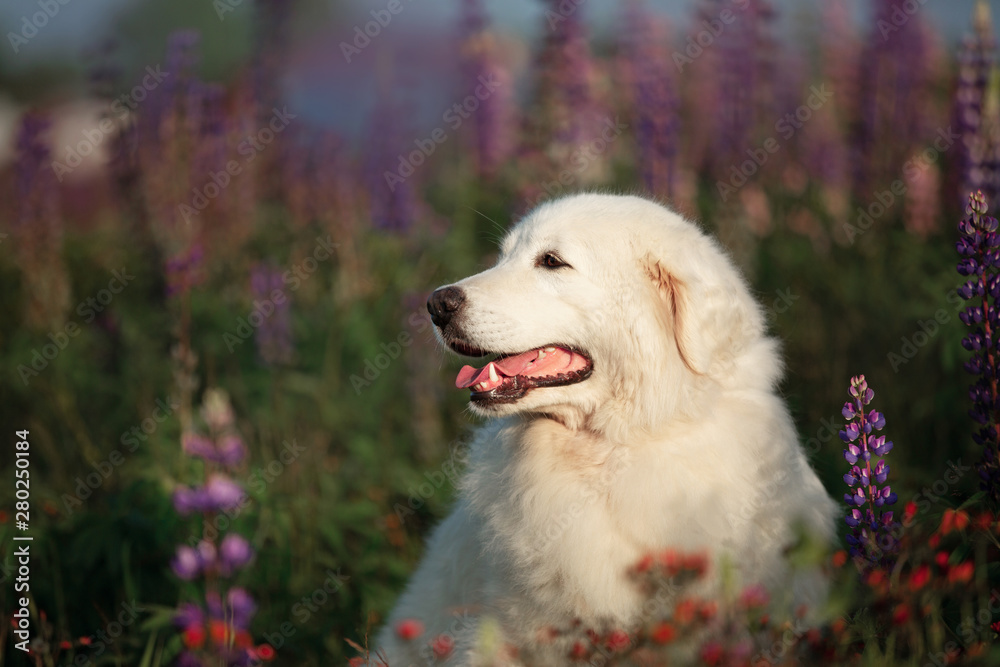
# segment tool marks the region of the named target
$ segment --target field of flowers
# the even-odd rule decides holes
[[[834,498],[843,498],[842,549],[830,555],[804,544],[795,559],[827,562],[836,585],[829,608],[780,617],[769,611],[767,590],[736,591],[722,607],[683,595],[685,583],[704,575],[701,556],[664,551],[635,565],[636,586],[671,600],[641,628],[602,634],[583,628],[551,628],[574,639],[568,660],[594,665],[1000,665],[1000,357],[1000,237],[993,214],[1000,210],[1000,71],[988,2],[977,3],[961,43],[947,43],[916,0],[827,0],[792,38],[767,0],[696,0],[681,24],[669,24],[639,0],[622,3],[616,25],[590,35],[583,0],[543,0],[539,38],[528,45],[496,28],[481,0],[461,0],[430,122],[423,121],[405,71],[420,66],[420,44],[392,51],[380,36],[406,3],[382,3],[356,25],[345,26],[331,57],[378,61],[377,95],[362,136],[347,137],[306,121],[283,94],[297,4],[286,0],[217,1],[213,11],[253,17],[251,60],[218,81],[205,74],[200,54],[216,47],[195,29],[173,32],[151,65],[122,71],[112,51],[91,54],[88,98],[102,100],[103,115],[65,146],[53,139],[54,104],[31,99],[18,118],[13,159],[0,167],[0,421],[4,426],[0,465],[0,665],[365,665],[366,639],[381,623],[420,555],[424,536],[450,505],[471,421],[451,380],[456,363],[438,350],[424,304],[431,289],[487,266],[506,227],[539,201],[584,189],[647,194],[698,220],[721,239],[748,277],[785,349],[788,373],[782,388],[813,466]],[[431,664],[447,657],[451,643],[411,624],[396,630],[429,646]],[[15,53],[31,40],[27,23],[7,37]],[[106,164],[80,176],[98,144]]]

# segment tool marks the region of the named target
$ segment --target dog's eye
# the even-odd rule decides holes
[[[556,255],[550,252],[541,255],[537,261],[536,266],[543,267],[549,269],[555,269],[563,267],[568,267],[569,265],[563,261]]]

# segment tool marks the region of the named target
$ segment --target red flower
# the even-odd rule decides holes
[[[454,647],[454,640],[450,635],[444,634],[439,634],[431,643],[431,647],[436,658],[440,660],[448,657],[451,653]]]
[[[998,622],[993,622],[991,625],[991,629],[995,632],[999,634],[1000,634],[1000,621],[996,621]]]
[[[708,570],[708,560],[706,555],[702,554],[691,554],[683,556],[682,560],[682,568],[693,571],[699,578]]]
[[[60,649],[67,650],[71,648],[72,648],[72,643],[69,641],[64,640],[59,643],[59,645]]]
[[[185,646],[189,649],[193,649],[197,650],[203,646],[205,639],[205,631],[203,627],[199,626],[190,626],[185,629],[182,635],[182,640]]]
[[[910,617],[910,611],[908,607],[905,603],[900,603],[895,609],[893,613],[892,621],[894,625],[901,625],[907,622]]]
[[[256,652],[259,657],[264,661],[269,661],[273,660],[276,655],[275,650],[268,644],[262,644],[256,647]]]
[[[976,518],[974,523],[976,529],[987,533],[993,524],[994,518],[990,512],[981,512]]]
[[[235,646],[242,649],[251,647],[254,644],[250,633],[244,630],[240,630],[236,632],[235,641]]]
[[[949,508],[944,512],[940,526],[938,530],[943,535],[947,535],[953,530],[963,530],[970,524],[970,519],[967,513],[961,509],[957,511]]]
[[[711,620],[717,614],[718,606],[716,602],[712,601],[707,601],[702,604],[699,610],[700,617],[704,620]]]
[[[926,564],[922,564],[910,574],[909,585],[911,591],[918,591],[930,581],[930,567]]]
[[[673,625],[665,621],[656,625],[650,633],[650,637],[655,643],[664,644],[671,642],[676,637],[676,631]]]
[[[573,646],[570,653],[570,658],[574,660],[583,660],[588,656],[588,652],[586,648],[582,642],[576,641]]]
[[[765,607],[769,601],[769,595],[766,589],[759,584],[746,587],[742,592],[739,599],[740,603],[748,609],[759,608]]]
[[[628,648],[631,642],[629,635],[622,630],[614,630],[609,634],[605,643],[606,648],[610,651],[620,651]]]
[[[974,573],[974,565],[971,561],[967,561],[954,566],[948,573],[948,581],[954,583],[964,583],[970,581]]]
[[[913,501],[909,501],[906,505],[904,509],[903,518],[903,524],[907,526],[909,525],[916,513],[918,509],[917,504]]]
[[[209,635],[214,643],[221,646],[227,645],[231,632],[226,623],[220,620],[211,620],[209,623]]]
[[[935,561],[939,568],[943,570],[947,571],[949,567],[948,563],[950,556],[947,552],[943,551],[939,551],[935,556]]]
[[[661,552],[658,559],[662,567],[667,570],[669,576],[675,574],[679,571],[681,564],[681,559],[675,551],[671,549],[664,550],[666,551]]]
[[[876,587],[883,583],[886,579],[886,575],[884,571],[880,569],[876,569],[869,573],[867,577],[867,581],[868,585],[872,587]]]
[[[358,656],[350,659],[348,663],[348,667],[365,667],[367,664],[366,660],[362,657]]]
[[[950,533],[953,528],[954,514],[954,510],[949,508],[945,510],[942,516],[941,522],[937,531],[942,535],[946,535]]]
[[[405,641],[410,641],[422,635],[424,631],[424,626],[420,621],[413,619],[405,619],[400,621],[396,624],[395,631],[398,637]]]
[[[78,642],[82,645],[87,646],[91,644],[92,642],[91,638],[88,636],[83,636],[78,639]]]
[[[940,544],[941,538],[939,534],[934,534],[929,538],[928,543],[931,548],[937,548]]]
[[[688,624],[694,620],[697,609],[697,602],[691,599],[684,598],[675,605],[673,614],[674,620],[681,624]]]
[[[846,550],[839,550],[833,554],[832,559],[832,564],[835,568],[839,568],[843,566],[847,561],[848,556]]]
[[[724,656],[724,650],[721,644],[715,641],[711,641],[703,646],[700,653],[701,661],[710,667],[714,667],[720,664]]]
[[[643,573],[649,571],[652,567],[654,563],[654,557],[650,554],[646,554],[638,562],[635,567],[635,571],[639,573]]]

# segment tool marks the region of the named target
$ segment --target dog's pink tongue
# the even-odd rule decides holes
[[[479,376],[484,375],[488,378],[488,368],[478,369],[472,366],[466,365],[460,370],[456,379],[456,388],[466,388],[475,385],[482,381]]]
[[[550,352],[540,359],[540,348],[514,356],[505,358],[492,362],[498,374],[503,377],[512,377],[518,375],[524,375],[540,377],[557,374],[569,370],[575,370],[586,363],[581,356],[563,349],[549,347]],[[456,387],[465,388],[485,382],[489,383],[489,364],[479,369],[467,365],[460,370],[456,380]]]

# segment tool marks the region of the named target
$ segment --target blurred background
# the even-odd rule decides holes
[[[472,421],[452,380],[461,363],[438,350],[423,304],[433,288],[487,267],[506,228],[541,200],[584,189],[645,194],[662,200],[717,234],[749,277],[788,360],[784,393],[812,461],[835,498],[844,470],[837,430],[850,376],[865,372],[894,442],[894,487],[902,498],[943,504],[976,488],[966,372],[954,241],[969,190],[981,189],[994,206],[1000,193],[1000,92],[994,39],[1000,2],[899,0],[615,2],[590,0],[320,2],[316,0],[8,0],[0,8],[0,405],[5,442],[30,432],[31,656],[20,653],[7,620],[18,610],[13,445],[0,447],[0,518],[2,661],[12,664],[173,664],[208,646],[193,629],[222,613],[239,632],[236,652],[218,665],[261,658],[288,665],[343,664],[387,612],[421,553],[423,538],[448,509]]]

